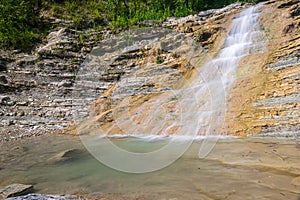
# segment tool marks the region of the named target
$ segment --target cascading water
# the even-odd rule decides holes
[[[226,39],[225,46],[221,51],[220,55],[209,63],[207,64],[208,66],[213,65],[215,69],[219,70],[222,74],[221,77],[226,90],[231,84],[234,80],[234,73],[237,66],[241,58],[249,54],[251,49],[257,46],[256,42],[260,38],[259,25],[257,19],[259,15],[257,11],[260,6],[254,6],[256,7],[251,7],[243,11],[238,18],[234,19],[232,24],[232,28],[229,34]]]
[[[226,90],[231,86],[235,79],[235,72],[241,59],[245,56],[250,54],[257,46],[257,42],[260,39],[259,24],[257,19],[259,15],[258,9],[260,8],[260,5],[249,8],[241,12],[240,16],[234,19],[232,23],[232,27],[226,39],[224,47],[216,58],[210,61],[200,69],[199,80],[196,81],[196,86],[200,90],[195,91],[198,98],[203,96],[202,88],[208,89],[210,94],[210,103],[209,107],[210,115],[214,122],[209,124],[215,128],[210,129],[211,134],[219,134],[216,131],[218,126],[220,126],[223,120],[226,109]],[[206,118],[201,116],[201,112],[199,112],[198,118]]]
[[[200,81],[204,80],[204,86],[209,89],[211,99],[208,112],[209,120],[204,121],[204,125],[206,125],[206,135],[219,135],[218,131],[223,124],[226,111],[226,90],[231,86],[235,79],[235,72],[241,59],[245,56],[250,54],[257,46],[257,42],[260,37],[258,18],[260,5],[256,6],[253,6],[241,12],[240,16],[234,19],[232,23],[232,27],[226,39],[225,44],[218,57],[207,63],[204,67],[200,69],[200,80],[198,80],[200,89],[195,93],[198,97],[202,95],[202,91],[203,85]],[[199,153],[199,157],[205,157],[212,149],[216,141],[204,141]],[[200,121],[207,118],[207,112],[199,113],[198,118]]]
[[[198,69],[197,79],[191,81],[187,81],[188,85],[184,88],[179,90],[174,90],[161,96],[155,101],[148,101],[145,105],[153,110],[153,113],[144,124],[139,125],[143,130],[137,130],[135,125],[128,133],[143,133],[158,134],[157,127],[161,128],[160,133],[168,135],[171,134],[169,130],[176,129],[172,134],[179,136],[192,136],[207,135],[220,135],[219,129],[221,128],[225,116],[226,108],[226,90],[231,86],[235,79],[235,72],[241,59],[257,47],[260,36],[258,18],[260,5],[253,6],[241,12],[240,16],[234,19],[231,30],[227,36],[224,46],[217,57]],[[124,117],[118,125],[127,124],[122,127],[129,126]],[[144,111],[145,107],[138,108],[140,113]],[[167,107],[174,108],[170,111]],[[176,105],[169,106],[175,102]],[[170,99],[176,99],[171,102]],[[161,121],[162,117],[165,120]],[[133,121],[129,119],[130,123]]]
[[[105,135],[115,134],[115,130],[120,131],[127,136],[141,137],[146,140],[155,138],[167,135],[173,135],[168,140],[167,144],[157,150],[151,152],[140,154],[130,153],[114,146],[107,137],[101,137],[100,142],[98,137],[88,137],[82,136],[81,139],[89,151],[99,160],[103,163],[115,169],[122,171],[136,173],[141,173],[153,171],[160,169],[172,163],[182,155],[192,143],[194,139],[199,137],[203,139],[198,157],[204,157],[210,153],[221,133],[220,128],[222,127],[226,111],[226,90],[231,86],[235,79],[235,71],[241,58],[249,54],[256,46],[256,41],[260,38],[258,19],[259,14],[258,10],[260,6],[253,6],[243,11],[238,17],[233,20],[232,27],[227,37],[223,48],[217,57],[201,67],[197,68],[197,78],[193,80],[187,80],[182,77],[184,83],[180,89],[168,89],[161,92],[157,92],[155,96],[146,100],[140,105],[134,104],[134,85],[142,85],[148,82],[149,78],[146,72],[139,73],[134,70],[134,74],[128,77],[122,77],[118,84],[115,88],[111,98],[112,106],[112,111],[111,115],[114,119],[114,123],[109,127],[103,128],[97,122],[98,118],[96,114],[91,113],[91,117],[87,124],[83,128],[77,127],[80,132],[86,132],[96,135]],[[95,63],[100,63],[105,67],[105,62],[108,56],[113,57],[114,55],[95,51],[96,58],[94,59]],[[177,36],[169,32],[163,38],[165,40],[169,38],[169,43],[176,43]],[[143,66],[148,70],[158,70],[162,65],[154,65],[149,62],[150,66]],[[183,49],[188,49],[184,44],[190,42],[183,41],[174,52],[179,52]],[[96,76],[85,76],[86,79],[97,78],[97,74],[91,73]],[[152,43],[156,44],[161,41],[155,38]],[[126,158],[126,164],[120,161]],[[92,71],[96,69],[89,70],[85,67],[85,71]],[[139,35],[141,33],[129,35]],[[142,96],[146,93],[140,93]],[[146,34],[151,35],[148,31]],[[187,47],[191,47],[190,43]]]
[[[131,99],[136,89],[131,87],[131,84],[142,85],[150,79],[145,71],[131,75],[133,77],[122,77],[114,91],[112,98],[113,118],[116,123],[108,129],[104,130],[100,128],[102,134],[109,135],[111,130],[118,126],[126,135],[175,135],[179,136],[216,135],[220,134],[219,129],[223,122],[226,109],[226,91],[235,80],[235,71],[241,58],[249,54],[257,44],[260,37],[259,26],[257,19],[259,15],[258,9],[260,5],[253,6],[241,12],[240,16],[233,20],[231,30],[227,36],[224,46],[217,57],[201,67],[197,67],[197,78],[194,80],[185,80],[184,88],[165,90],[162,94],[139,105],[132,105]],[[95,58],[92,57],[87,61],[93,65],[86,65],[78,75],[77,85],[80,87],[81,82],[80,77],[84,77],[84,80],[97,80],[99,72],[109,65],[106,61],[108,57],[118,57],[124,50],[134,48],[142,48],[145,44],[142,42],[138,41],[131,46],[121,49],[121,53],[112,47],[112,54],[107,52],[102,52],[102,48],[94,50]],[[178,36],[168,32],[159,34],[172,39],[170,43],[177,43]],[[117,43],[126,43],[121,38],[110,41],[111,45]],[[129,37],[138,37],[142,33],[138,32],[129,33]],[[153,41],[149,39],[146,43],[159,43],[159,39],[154,37]],[[183,41],[178,48],[182,49],[186,48]],[[158,35],[150,32],[146,31],[145,35]],[[108,42],[106,42],[103,48],[105,49]],[[99,135],[99,127],[93,130],[97,130]],[[80,91],[87,92],[86,88]],[[97,98],[97,92],[93,98]],[[176,48],[174,52],[179,51]],[[157,69],[161,66],[155,66]]]

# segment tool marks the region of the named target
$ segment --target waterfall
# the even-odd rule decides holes
[[[256,42],[260,37],[259,26],[257,19],[259,15],[257,9],[261,6],[253,6],[243,11],[238,18],[234,19],[232,23],[232,28],[226,39],[225,46],[221,51],[220,55],[215,59],[208,63],[208,67],[214,65],[216,69],[220,70],[223,82],[225,85],[225,89],[231,85],[234,80],[234,74],[235,70],[238,65],[241,58],[249,54],[251,50],[257,45]]]
[[[213,148],[221,134],[220,128],[222,128],[226,112],[226,95],[228,89],[235,80],[235,72],[241,59],[245,56],[250,54],[257,46],[257,42],[260,38],[258,19],[259,14],[258,10],[260,6],[253,6],[241,12],[239,16],[233,20],[231,29],[225,40],[224,46],[216,58],[201,66],[196,66],[196,78],[192,80],[185,79],[182,88],[173,88],[156,94],[153,98],[149,98],[138,105],[132,101],[134,95],[130,91],[136,89],[133,87],[129,87],[133,81],[135,85],[142,85],[144,81],[149,79],[149,74],[137,74],[132,78],[125,77],[120,80],[114,89],[111,99],[113,109],[110,115],[114,117],[114,122],[108,128],[104,129],[98,124],[97,114],[91,113],[91,119],[78,128],[79,132],[87,132],[98,136],[88,136],[82,135],[81,139],[86,148],[101,162],[117,170],[134,173],[141,173],[154,171],[162,168],[172,163],[182,155],[189,147],[195,139],[200,138],[202,141],[199,153],[200,158],[205,157]],[[145,153],[132,153],[121,149],[112,144],[108,137],[99,137],[99,134],[107,136],[115,129],[122,131],[122,135],[150,140],[155,139],[158,137],[166,139],[167,143],[162,147],[153,151]],[[96,58],[101,60],[101,64],[105,63],[105,59],[101,57],[102,54]],[[183,45],[179,45],[179,49],[188,49]],[[175,39],[171,33],[172,42],[176,44]],[[153,65],[158,69],[161,65]],[[126,158],[126,165],[122,161]],[[123,93],[129,89],[129,93]]]
[[[262,6],[258,5],[259,6],[253,6],[241,12],[239,16],[233,20],[231,29],[227,37],[223,48],[217,57],[209,62],[200,69],[200,79],[197,80],[200,90],[196,91],[197,96],[203,95],[202,92],[203,84],[208,88],[210,95],[210,101],[209,110],[205,112],[199,112],[198,118],[200,122],[205,119],[208,112],[209,114],[210,120],[205,120],[203,125],[207,127],[205,131],[205,135],[217,135],[219,134],[218,130],[222,127],[226,112],[226,98],[228,89],[235,80],[235,73],[241,59],[245,56],[249,55],[258,46],[258,42],[260,38],[259,25],[258,20],[259,14],[258,9]],[[199,157],[205,157],[212,149],[216,142],[213,140],[208,140],[203,142],[199,153]],[[202,83],[203,79],[204,83]]]
[[[167,91],[158,97],[145,102],[140,106],[135,107],[133,111],[129,98],[120,101],[120,94],[129,96],[123,91],[129,90],[125,87],[130,83],[126,78],[122,79],[114,93],[113,102],[115,101],[113,113],[116,123],[109,129],[104,132],[105,136],[115,127],[119,128],[129,135],[170,135],[196,137],[199,136],[220,135],[219,129],[222,127],[226,111],[226,91],[231,86],[235,79],[235,72],[240,60],[254,49],[260,36],[258,20],[259,13],[258,10],[260,5],[243,10],[237,18],[233,19],[231,30],[227,36],[223,47],[217,57],[201,67],[197,67],[197,78],[194,80],[186,80],[187,83],[185,87],[180,89]],[[147,77],[135,77],[134,81],[141,79],[147,79]]]
[[[226,111],[226,94],[229,87],[231,86],[235,79],[235,72],[241,59],[245,56],[250,54],[257,46],[260,36],[258,18],[260,5],[256,6],[253,6],[242,11],[238,17],[233,20],[231,30],[227,36],[223,47],[217,57],[213,59],[201,67],[197,68],[197,79],[189,83],[189,87],[188,87],[176,92],[178,107],[177,109],[181,111],[180,116],[174,117],[172,119],[176,118],[177,121],[171,123],[164,129],[169,129],[176,126],[178,131],[177,134],[182,135],[196,136],[201,135],[211,136],[220,135],[219,131],[223,124]]]
[[[217,127],[222,125],[223,118],[226,111],[226,92],[235,80],[235,73],[240,61],[244,56],[248,55],[257,47],[260,36],[258,19],[259,15],[258,9],[260,8],[260,5],[256,6],[253,6],[241,12],[239,16],[233,20],[231,29],[225,40],[224,48],[222,49],[217,57],[206,64],[199,70],[199,78],[196,82],[196,86],[200,89],[196,91],[197,96],[203,96],[203,87],[209,90],[211,103],[208,107],[211,112],[211,116],[214,120],[214,124],[210,124],[215,128],[209,130],[213,132]],[[203,118],[200,111],[198,118]],[[212,134],[218,134],[217,132]]]
[[[226,111],[226,94],[228,89],[235,80],[235,72],[241,59],[255,49],[260,36],[258,20],[260,4],[246,9],[240,13],[240,15],[233,20],[231,29],[227,36],[223,47],[217,57],[208,62],[203,66],[196,66],[196,79],[190,80],[185,80],[184,88],[166,90],[161,94],[144,102],[140,105],[132,104],[131,99],[136,89],[129,84],[142,85],[144,81],[149,79],[147,74],[141,76],[125,77],[120,80],[112,96],[112,114],[115,122],[109,129],[103,130],[95,126],[94,130],[105,135],[109,135],[111,130],[117,128],[123,131],[123,134],[132,135],[165,135],[190,136],[194,137],[199,136],[220,135],[220,128],[222,127]],[[103,52],[103,48],[99,48],[94,51],[96,65],[88,59],[91,64],[91,69],[89,69],[86,64],[80,75],[87,80],[97,79],[98,75],[94,77],[85,72],[92,71],[94,75],[104,70],[100,67],[107,67],[105,47]],[[175,37],[168,33],[173,43],[177,42]],[[184,43],[178,47],[184,49]],[[140,36],[139,31],[134,35]],[[109,54],[111,58],[114,54]],[[160,68],[159,64],[156,68]],[[98,67],[97,71],[94,67]],[[78,83],[81,83],[79,78]],[[145,32],[149,35],[151,33]],[[97,93],[93,96],[96,97]]]

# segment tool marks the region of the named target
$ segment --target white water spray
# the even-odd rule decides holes
[[[219,135],[218,130],[222,127],[226,111],[226,92],[235,80],[235,73],[241,59],[245,56],[249,55],[257,46],[257,42],[260,38],[259,25],[258,20],[259,14],[258,9],[262,6],[258,5],[249,8],[241,12],[240,16],[234,19],[232,23],[232,27],[226,39],[225,44],[218,57],[207,63],[204,67],[200,69],[201,76],[200,81],[203,79],[207,88],[209,89],[211,101],[209,106],[210,118],[211,121],[207,121],[209,127],[206,131],[206,135]],[[216,141],[207,140],[209,141],[204,141],[199,153],[199,157],[203,158],[211,151],[214,146]],[[200,122],[207,114],[199,112],[198,118]],[[200,90],[196,92],[197,96],[201,96],[202,91]]]

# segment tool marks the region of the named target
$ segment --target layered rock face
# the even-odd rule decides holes
[[[90,67],[97,72],[101,71],[101,66],[105,61],[109,61],[106,67],[104,63],[102,70],[117,66],[123,73],[119,81],[101,96],[95,103],[91,110],[90,117],[82,122],[73,127],[67,132],[75,134],[77,133],[84,134],[88,133],[97,134],[178,134],[185,132],[180,123],[194,123],[197,119],[192,120],[187,117],[183,120],[183,116],[188,112],[194,112],[194,109],[187,111],[191,104],[199,104],[193,100],[193,91],[188,92],[189,88],[194,79],[199,76],[198,71],[205,62],[216,55],[224,41],[224,37],[228,31],[228,28],[233,17],[237,16],[242,9],[251,5],[238,3],[219,10],[212,10],[204,12],[195,15],[177,19],[173,18],[168,19],[162,26],[171,28],[176,31],[169,31],[161,28],[148,30],[133,31],[130,35],[129,40],[135,41],[135,44],[129,44],[121,54],[115,55],[107,50],[105,50],[106,44],[100,45],[99,49],[95,49],[90,54],[98,56],[92,56],[91,60],[85,67],[98,62],[98,69]],[[122,39],[127,37],[119,37],[116,45],[114,40],[110,40],[110,51],[116,52],[116,49],[120,49],[117,43],[124,43]],[[182,93],[176,89],[182,89],[186,91]],[[139,42],[143,45],[136,46]]]
[[[260,42],[262,45],[248,56],[244,57],[240,64],[236,73],[236,80],[233,86],[229,90],[227,96],[227,110],[225,119],[222,127],[218,131],[219,134],[239,135],[243,136],[252,135],[293,136],[299,136],[299,79],[299,1],[287,0],[289,1],[270,1],[265,3],[261,10],[261,15],[260,20],[262,37]],[[234,4],[223,9],[206,11],[199,14],[178,19],[172,18],[168,19],[163,25],[194,39],[200,45],[199,50],[192,59],[186,59],[186,55],[183,56],[191,66],[191,70],[184,68],[189,71],[189,76],[184,78],[192,80],[197,72],[203,64],[217,55],[224,42],[224,38],[229,30],[231,20],[243,9],[250,5]],[[115,134],[124,133],[124,127],[114,128],[114,108],[111,104],[112,100],[109,101],[105,100],[113,95],[115,88],[113,88],[106,94],[105,99],[98,99],[95,105],[95,109],[101,112],[92,120],[86,120],[94,123],[100,120],[100,127],[103,128],[102,133],[111,134]],[[138,107],[151,99],[156,99],[157,93],[151,91],[149,95],[129,97],[130,106],[124,104],[123,108],[129,107],[127,112],[134,116],[135,111],[130,112],[130,109],[134,110]],[[83,133],[91,127],[90,123],[84,124],[79,128]],[[146,117],[135,117],[133,122],[137,124],[141,124]],[[168,105],[165,109],[168,112],[172,112],[172,105]],[[143,108],[144,115],[151,115],[146,108]],[[170,131],[166,134],[176,134],[176,128]],[[178,80],[169,83],[174,86]],[[106,109],[102,110],[103,105],[107,105]],[[142,68],[141,73],[145,73]],[[156,68],[160,67],[153,65]]]
[[[190,81],[194,80],[202,66],[218,54],[223,45],[233,19],[244,9],[251,5],[237,3],[221,9],[211,10],[182,18],[169,18],[163,24],[163,28],[144,30],[149,35],[144,35],[138,31],[126,33],[113,39],[96,42],[100,38],[104,38],[105,32],[97,32],[83,33],[63,28],[49,34],[45,43],[38,48],[31,54],[27,54],[15,52],[10,54],[1,51],[0,74],[0,127],[1,140],[6,140],[54,131],[76,134],[81,133],[91,133],[95,129],[94,125],[100,126],[105,134],[126,134],[116,124],[116,115],[120,114],[119,110],[126,109],[137,125],[151,115],[151,107],[159,106],[159,94],[186,87]],[[260,20],[262,36],[261,42],[265,42],[264,48],[247,57],[243,58],[236,73],[236,81],[228,92],[226,118],[218,134],[243,135],[299,135],[299,71],[299,55],[300,37],[299,26],[300,20],[299,13],[299,0],[283,0],[281,1],[269,1],[262,7]],[[175,112],[173,103],[177,100],[172,98],[166,106],[164,112]],[[134,46],[126,38],[127,33],[131,39],[139,40],[141,44]],[[143,107],[143,114],[136,115],[138,107]],[[166,46],[161,46],[157,39],[165,41]],[[68,124],[76,119],[78,126]],[[176,127],[167,133],[176,134]],[[97,72],[97,75],[90,76],[88,72]],[[177,48],[175,40],[182,46]],[[125,101],[117,98],[125,97]],[[122,115],[117,117],[122,120]],[[167,28],[174,30],[169,32]],[[97,47],[90,53],[93,47]]]
[[[262,11],[261,23],[264,40],[268,42],[264,51],[266,53],[246,57],[241,63],[237,73],[238,78],[234,86],[231,90],[231,94],[228,100],[229,109],[227,119],[227,123],[224,128],[224,132],[233,134],[246,135],[254,135],[256,134],[278,136],[299,136],[299,124],[300,120],[299,105],[299,83],[300,57],[299,50],[300,46],[299,7],[299,1],[268,1]]]
[[[57,28],[57,30],[50,33],[47,37],[46,42],[38,47],[31,54],[17,52],[19,51],[9,52],[1,51],[0,58],[1,62],[0,71],[0,130],[1,140],[7,140],[41,134],[61,129],[68,126],[69,121],[73,119],[72,105],[76,104],[79,111],[87,112],[86,105],[89,99],[72,99],[72,93],[77,89],[72,87],[76,76],[76,72],[87,54],[95,43],[97,37],[104,37],[105,32],[97,32],[83,33],[65,28]],[[84,39],[84,37],[89,38],[89,40]]]

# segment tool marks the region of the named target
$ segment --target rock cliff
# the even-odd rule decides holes
[[[111,37],[109,32],[100,32],[92,31],[85,33],[61,27],[50,33],[46,41],[31,53],[9,52],[1,51],[0,60],[0,128],[1,140],[6,140],[54,131],[74,134],[92,132],[94,124],[100,125],[104,132],[110,134],[124,133],[115,124],[114,114],[118,114],[118,109],[128,109],[128,113],[134,114],[140,105],[159,105],[158,96],[162,93],[180,87],[185,87],[186,83],[194,79],[199,68],[219,53],[230,27],[231,22],[242,10],[251,5],[237,3],[221,9],[211,10],[182,18],[169,18],[162,24],[163,28],[151,28],[151,37],[142,35],[135,32],[129,32],[134,39],[136,34],[138,39],[145,42],[135,47],[121,52],[116,50],[126,47],[118,41],[120,37],[116,36],[115,40],[103,40]],[[259,134],[266,135],[299,136],[300,113],[299,108],[299,86],[300,12],[300,3],[296,0],[266,1],[261,10],[260,22],[264,45],[256,53],[246,57],[241,61],[236,74],[236,79],[227,96],[227,112],[220,134],[241,135],[254,135]],[[86,77],[81,79],[78,75],[83,75],[80,69],[95,70],[99,72],[96,77]],[[189,45],[170,51],[174,38],[183,43],[192,41]],[[168,48],[149,43],[156,38],[164,38]],[[145,112],[135,119],[137,124],[151,114],[145,106]],[[94,65],[89,61],[100,55],[104,58],[98,65]],[[122,101],[113,98],[125,95],[127,104],[122,105]],[[173,105],[171,100],[166,108],[165,112],[172,112]],[[99,46],[103,47],[107,56],[102,56]],[[176,133],[176,127],[168,133]],[[79,131],[74,124],[73,119],[78,125]],[[169,29],[174,31],[164,31]]]

